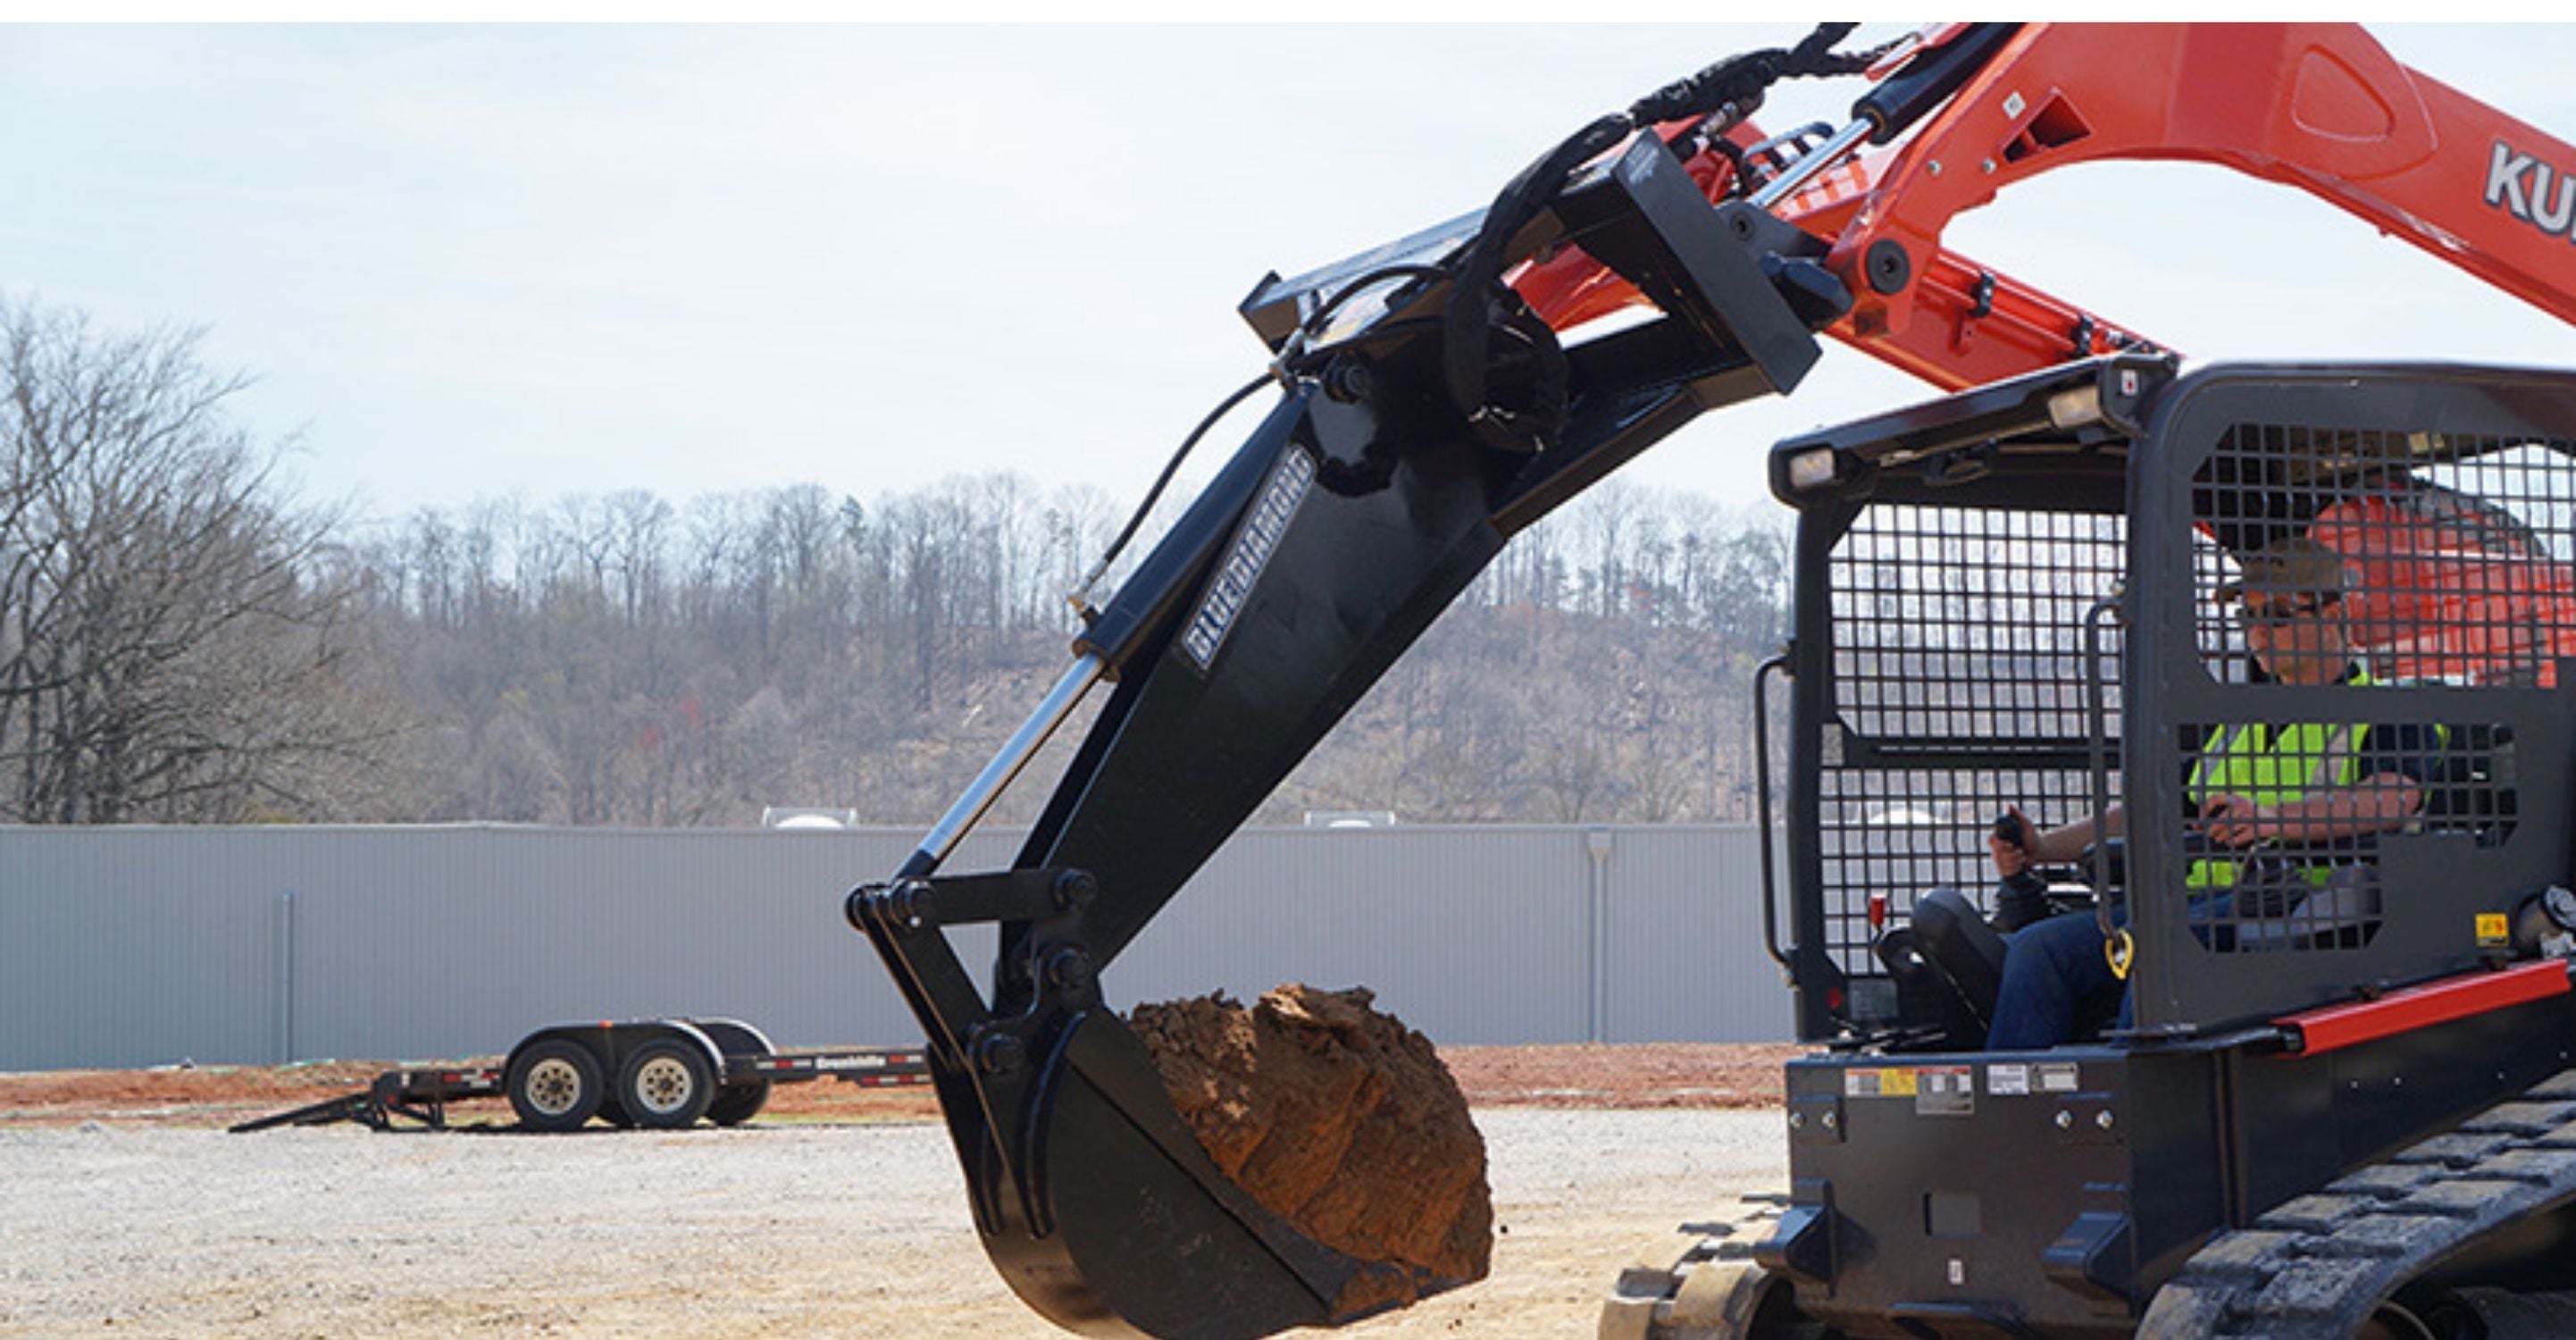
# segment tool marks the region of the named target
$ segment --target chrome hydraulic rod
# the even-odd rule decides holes
[[[1750,204],[1767,210],[1798,190],[1823,170],[1841,161],[1873,133],[1876,123],[1864,118],[1851,122],[1810,153],[1799,158],[1750,197]]]
[[[1105,660],[1094,652],[1078,657],[1019,728],[928,833],[894,878],[917,878],[932,874],[1024,769],[1105,672]]]

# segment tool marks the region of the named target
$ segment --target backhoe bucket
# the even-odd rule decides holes
[[[1340,1324],[1465,1282],[1381,1262],[1363,1262],[1317,1243],[1256,1203],[1213,1167],[1171,1105],[1147,1051],[1115,1015],[1099,1010],[1074,1021],[1037,1084],[1026,1175],[1031,1199],[1054,1216],[1051,1236],[1032,1235],[1024,1212],[983,1233],[989,1254],[1015,1291],[1042,1315],[1087,1334],[1238,1340],[1294,1327]]]

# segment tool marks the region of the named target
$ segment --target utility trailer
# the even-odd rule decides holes
[[[830,1078],[872,1087],[928,1083],[928,1070],[921,1051],[862,1048],[780,1053],[757,1027],[734,1019],[650,1019],[633,1021],[556,1024],[536,1030],[516,1043],[501,1066],[389,1070],[357,1092],[235,1125],[232,1133],[355,1120],[384,1131],[399,1117],[444,1130],[447,1103],[506,1096],[524,1129],[548,1133],[576,1130],[597,1116],[615,1127],[682,1128],[703,1118],[719,1126],[738,1126],[764,1108],[774,1085]]]

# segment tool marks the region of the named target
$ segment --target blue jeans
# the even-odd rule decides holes
[[[2005,936],[2007,949],[1987,1046],[1994,1050],[2041,1049],[2074,1040],[2083,1005],[2116,989],[2122,994],[2112,1028],[2128,1029],[2133,1023],[2132,1004],[2121,981],[2110,969],[2099,921],[2093,911],[2063,913]],[[2240,928],[2232,921],[2238,890],[2194,893],[2186,904],[2187,921],[2195,938],[2226,953],[2236,946]],[[2110,920],[2115,929],[2129,925],[2126,903],[2114,905]]]
[[[2105,957],[2103,937],[2096,916],[2090,911],[2062,914],[2027,926],[2006,937],[2007,950],[1993,1018],[1988,1031],[1988,1048],[1996,1050],[2042,1049],[2073,1040],[2080,1011],[2086,1000],[2123,987]],[[2129,1026],[2130,1005],[2123,991],[2116,1028]],[[2113,909],[2113,925],[2126,926],[2126,907]]]

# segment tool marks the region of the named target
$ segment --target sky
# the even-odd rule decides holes
[[[190,26],[0,27],[0,293],[88,311],[101,327],[201,327],[206,361],[256,378],[235,409],[261,439],[290,442],[289,473],[302,494],[386,517],[486,497],[650,489],[669,498],[808,482],[864,498],[998,469],[1136,498],[1190,425],[1266,360],[1233,308],[1269,270],[1296,273],[1481,206],[1510,174],[1592,116],[1729,53],[1796,39],[1789,26],[982,27]],[[2224,358],[2424,358],[2576,366],[2576,331],[2302,195],[2188,165],[2097,165],[2044,176],[1953,224],[1949,244],[2205,360]],[[1763,498],[1761,455],[1776,438],[1926,397],[1921,384],[1834,345],[1798,394],[1705,417],[1628,468],[1629,477],[1745,505]],[[2400,59],[2564,140],[2576,139],[2576,28],[2394,26],[2374,30]],[[1769,128],[1843,119],[1857,84],[1786,85],[1760,119]]]

